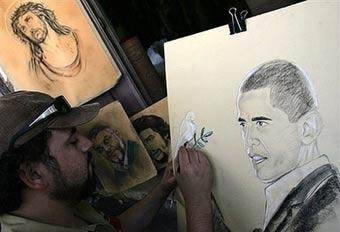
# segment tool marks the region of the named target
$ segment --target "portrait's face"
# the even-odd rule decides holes
[[[125,153],[124,142],[119,136],[118,132],[110,128],[107,128],[102,130],[96,135],[96,137],[92,139],[93,144],[93,148],[100,154],[104,156],[107,159],[112,162],[113,165],[116,170],[124,171],[128,168],[128,164],[125,164]]]
[[[243,138],[246,152],[251,161],[256,173],[257,177],[265,183],[273,181],[297,167],[301,141],[301,131],[298,124],[289,122],[287,114],[277,108],[274,108],[270,103],[270,88],[262,88],[264,89],[253,90],[245,93],[241,93],[238,98],[238,121],[240,125],[242,137]]]
[[[168,146],[166,142],[160,134],[154,131],[150,128],[147,128],[139,133],[140,137],[141,137],[142,141],[151,157],[156,161],[161,162],[166,162],[167,160],[169,151]]]
[[[22,32],[23,33],[32,41],[35,43],[41,43],[45,41],[47,34],[47,26],[45,22],[38,17],[38,16],[31,12],[28,12],[20,17],[19,16],[18,22],[18,26]]]

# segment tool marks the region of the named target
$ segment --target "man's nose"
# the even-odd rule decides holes
[[[79,135],[80,145],[80,150],[83,152],[87,152],[93,144],[92,143],[88,138],[82,135]]]
[[[248,147],[258,146],[260,143],[259,139],[257,137],[255,132],[253,128],[247,128],[246,134],[245,138],[246,144]]]

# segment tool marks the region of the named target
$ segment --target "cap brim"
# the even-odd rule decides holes
[[[46,128],[53,129],[59,129],[75,127],[86,123],[92,120],[98,113],[100,109],[99,103],[94,103],[90,104],[84,105],[74,108],[71,108],[70,112],[64,115],[60,115],[53,119],[54,120],[49,120],[40,124],[18,138],[16,142],[16,147],[21,145],[25,143],[41,132]]]
[[[65,128],[76,127],[86,123],[90,121],[95,118],[95,117],[98,113],[100,109],[100,107],[99,103],[92,103],[94,104],[89,104],[73,108],[72,108],[70,112],[64,115],[58,116],[48,127],[48,128],[53,129],[60,129]]]

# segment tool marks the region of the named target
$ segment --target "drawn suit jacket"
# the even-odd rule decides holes
[[[320,225],[335,217],[335,209],[340,206],[339,202],[340,192],[340,184],[338,174],[335,168],[329,163],[318,168],[311,173],[294,188],[290,192],[285,199],[278,210],[271,219],[264,231],[265,232],[307,232],[314,231]],[[259,232],[264,230],[259,229],[255,229],[254,232]]]

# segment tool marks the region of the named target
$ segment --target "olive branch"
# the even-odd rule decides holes
[[[209,137],[213,135],[213,131],[205,131],[205,127],[201,128],[200,137],[197,137],[197,133],[195,132],[192,139],[186,144],[193,148],[199,148],[201,149],[205,147],[205,146],[209,141],[208,142]]]

